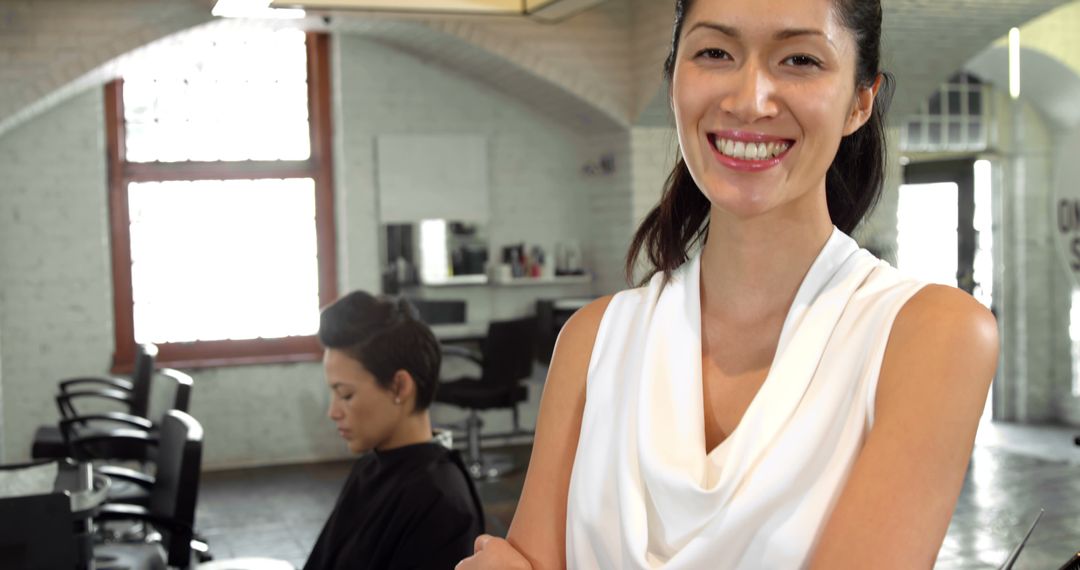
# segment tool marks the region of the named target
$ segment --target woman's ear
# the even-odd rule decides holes
[[[416,396],[416,386],[415,381],[409,372],[403,369],[400,369],[394,373],[391,389],[395,397],[395,401],[399,401],[403,403]]]
[[[850,135],[857,131],[869,120],[872,115],[877,94],[881,86],[883,75],[879,74],[872,85],[868,86],[857,86],[852,108],[844,128],[844,136]]]

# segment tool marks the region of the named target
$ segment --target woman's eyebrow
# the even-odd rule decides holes
[[[820,36],[832,45],[833,43],[825,33],[820,30],[809,28],[792,28],[778,31],[774,34],[774,39],[780,41],[802,36]],[[703,28],[715,31],[731,37],[735,39],[740,39],[742,35],[740,31],[734,27],[714,22],[702,21],[692,26],[687,35],[699,29]]]
[[[818,36],[826,40],[831,45],[835,46],[829,37],[822,31],[815,29],[785,29],[774,34],[774,39],[782,41],[796,37],[805,36]]]
[[[698,23],[691,27],[687,34],[688,35],[699,29],[704,28],[714,30],[738,40],[741,36],[740,32],[736,28],[718,23],[704,21]]]

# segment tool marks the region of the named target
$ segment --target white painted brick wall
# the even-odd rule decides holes
[[[1056,385],[1056,399],[1061,417],[1071,424],[1080,426],[1080,400],[1072,392],[1073,378],[1080,373],[1080,363],[1071,357],[1073,353],[1072,324],[1066,320],[1066,326],[1055,329],[1053,349],[1055,361],[1064,363],[1056,375],[1059,379]],[[1062,254],[1057,263],[1061,269],[1056,272],[1057,278],[1052,281],[1055,290],[1054,299],[1060,299],[1055,309],[1064,319],[1071,310],[1071,297],[1077,286],[1077,280],[1065,270],[1066,256]],[[1075,127],[1069,131],[1055,132],[1054,143],[1056,160],[1071,160],[1080,154],[1080,127]],[[1064,166],[1056,164],[1052,173],[1055,192],[1055,198],[1072,195],[1078,180],[1066,178]]]
[[[1002,335],[1003,359],[999,373],[1000,389],[1007,404],[1002,411],[1006,419],[1037,422],[1060,420],[1060,408],[1076,406],[1077,400],[1067,395],[1072,362],[1070,353],[1062,350],[1056,338],[1068,335],[1069,291],[1059,288],[1061,265],[1053,240],[1054,222],[1052,216],[1050,155],[1052,148],[1052,133],[1042,116],[1029,105],[1022,104],[1023,135],[1018,147],[1012,124],[1012,106],[1003,92],[995,91],[995,105],[1000,141],[1003,200],[1002,224],[995,236],[995,244],[1003,247],[1004,260],[1003,283],[995,285],[995,295],[1001,294],[1002,303],[999,318]],[[1017,186],[1013,157],[1019,157],[1024,172],[1022,188]],[[1024,224],[1018,225],[1017,200],[1023,203]]]
[[[636,127],[631,130],[633,214],[634,224],[639,223],[644,217],[660,200],[664,184],[674,165],[679,152],[677,134],[673,128]]]
[[[594,135],[588,144],[599,151],[608,152],[615,157],[615,173],[594,178],[595,185],[589,191],[587,209],[590,231],[587,237],[585,254],[588,264],[593,267],[597,277],[594,290],[599,295],[612,294],[627,287],[623,269],[626,252],[634,231],[633,216],[633,196],[629,191],[634,173],[634,166],[629,134],[625,129],[616,132]]]
[[[101,67],[111,60],[155,40],[209,20],[209,3],[204,0],[80,0],[6,0],[0,3],[0,133],[70,96],[107,77],[111,71]]]
[[[634,118],[639,117],[659,93],[664,91],[664,82],[662,78],[662,69],[671,43],[675,1],[659,0],[633,0],[634,13],[633,30],[633,66],[632,73],[635,80],[634,109]]]
[[[107,226],[105,183],[106,176],[101,92],[96,90],[77,97],[60,108],[0,138],[0,329],[4,338],[0,362],[3,382],[4,462],[28,458],[32,433],[39,424],[54,420],[57,415],[52,399],[58,379],[86,373],[101,374],[107,370],[112,346],[112,319],[109,258],[106,247]]]

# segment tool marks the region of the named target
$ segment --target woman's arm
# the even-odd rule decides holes
[[[960,493],[989,386],[997,364],[998,336],[994,316],[967,294],[950,287],[928,286],[911,298],[896,317],[884,355],[875,402],[875,422],[854,465],[853,470],[824,529],[812,561],[811,568],[932,568]]]
[[[457,567],[462,570],[514,569],[530,567],[535,570],[565,567],[565,534],[568,488],[584,411],[586,379],[593,346],[604,311],[611,300],[610,296],[594,301],[574,314],[560,332],[543,392],[532,453],[522,493],[506,541],[485,535],[476,540],[475,555],[461,562]]]
[[[506,539],[527,558],[535,570],[565,567],[565,532],[568,489],[580,431],[585,402],[587,370],[600,323],[611,296],[594,301],[574,314],[560,333],[543,392],[534,443],[522,494]]]

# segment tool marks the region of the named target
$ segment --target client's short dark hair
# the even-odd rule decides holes
[[[417,412],[427,409],[433,400],[437,386],[441,359],[440,346],[429,327],[418,319],[412,306],[405,299],[397,299],[381,295],[377,297],[363,291],[354,291],[342,297],[322,310],[318,337],[323,347],[340,350],[363,365],[383,388],[391,389],[394,374],[399,370],[407,370],[415,381],[417,391],[415,408]]]

